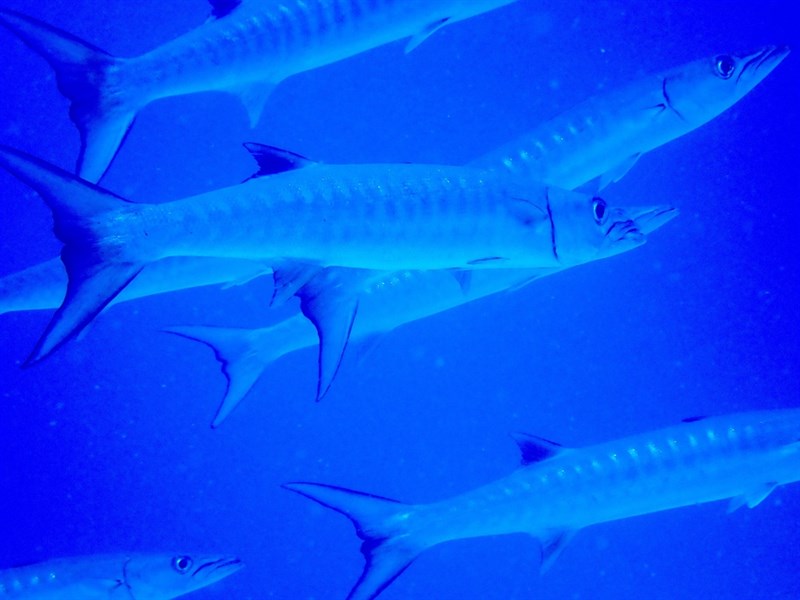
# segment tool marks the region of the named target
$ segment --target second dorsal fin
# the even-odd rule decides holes
[[[209,0],[212,7],[212,18],[221,18],[229,14],[241,4],[243,0]]]
[[[288,171],[307,167],[318,163],[301,155],[291,151],[276,147],[258,143],[248,142],[243,145],[256,161],[258,165],[259,169],[250,179],[266,176]]]
[[[564,447],[557,443],[537,436],[519,432],[515,432],[511,434],[520,449],[521,455],[521,464],[524,466],[551,458],[564,451]]]

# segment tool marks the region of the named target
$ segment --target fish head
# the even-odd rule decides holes
[[[123,568],[124,581],[132,596],[137,599],[175,598],[213,584],[239,570],[244,566],[241,560],[234,556],[155,554],[153,555],[135,555],[127,558]]]
[[[692,128],[697,127],[711,120],[737,102],[766,77],[789,53],[789,48],[785,46],[767,46],[756,51],[742,54],[719,54],[692,62],[662,74],[661,79],[663,110],[668,110]]]
[[[635,248],[645,243],[647,234],[660,227],[677,215],[677,209],[667,206],[660,206],[633,208],[612,207],[603,198],[576,192],[570,192],[556,188],[548,188],[548,208],[551,219],[553,251],[560,265],[571,266],[612,256]]]

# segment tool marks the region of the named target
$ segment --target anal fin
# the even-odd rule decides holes
[[[545,573],[555,562],[576,533],[576,531],[555,531],[549,533],[545,536],[538,536],[541,544],[541,555],[540,572]]]
[[[767,482],[746,493],[731,499],[728,508],[728,513],[731,513],[746,505],[749,508],[754,508],[766,499],[779,484],[776,482]]]
[[[300,289],[297,294],[301,301],[301,310],[317,329],[319,340],[317,401],[321,399],[328,391],[339,369],[356,317],[361,286],[370,275],[370,271],[336,268],[326,268]]]

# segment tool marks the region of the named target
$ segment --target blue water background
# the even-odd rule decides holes
[[[270,99],[259,127],[250,131],[242,107],[230,95],[206,94],[160,101],[145,108],[103,185],[132,200],[159,202],[235,183],[254,171],[242,141],[277,144],[328,162],[466,162],[595,93],[702,56],[784,42],[796,52],[733,109],[696,131],[644,157],[624,180],[605,194],[612,203],[677,205],[682,214],[636,251],[549,277],[521,291],[498,295],[398,329],[364,357],[352,347],[329,397],[315,405],[315,351],[289,355],[268,370],[253,394],[218,431],[207,427],[225,384],[209,349],[159,332],[171,324],[265,325],[294,313],[295,304],[268,310],[269,279],[227,291],[197,290],[118,305],[97,320],[85,336],[34,369],[19,368],[50,316],[42,312],[0,316],[0,566],[73,554],[162,549],[236,552],[249,567],[195,598],[343,599],[361,571],[359,544],[347,520],[278,487],[287,480],[323,481],[413,502],[435,501],[507,475],[519,461],[509,431],[524,430],[576,447],[675,423],[684,417],[800,404],[800,261],[799,257],[800,43],[794,2],[574,1],[520,0],[517,4],[442,30],[408,56],[399,42],[283,82]],[[758,508],[727,515],[722,502],[595,526],[579,534],[548,573],[538,575],[539,547],[525,534],[443,544],[424,553],[382,596],[391,599],[799,598],[800,485],[778,489]],[[0,140],[71,169],[79,139],[46,62],[0,30]],[[201,24],[209,12],[202,0],[121,2],[3,0],[3,4],[51,22],[117,55],[136,55]],[[0,276],[57,255],[49,212],[29,189],[4,172],[0,174]]]

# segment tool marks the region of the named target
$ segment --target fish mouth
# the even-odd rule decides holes
[[[606,242],[615,246],[624,243],[627,245],[638,245],[645,242],[646,236],[638,227],[635,221],[631,219],[626,219],[622,220],[615,220],[607,230],[605,234]]]
[[[191,576],[194,578],[200,576],[201,579],[209,579],[215,581],[222,579],[238,571],[244,567],[243,561],[237,557],[233,556],[219,558],[215,560],[204,562],[195,569]]]
[[[759,81],[765,77],[786,58],[790,52],[790,48],[785,45],[770,45],[743,57],[744,64],[737,78],[737,83],[746,73],[750,76],[755,76]]]
[[[667,206],[655,206],[653,207],[640,207],[614,210],[604,237],[605,255],[609,256],[620,253],[639,246],[645,243],[648,235],[678,215],[677,209]]]

